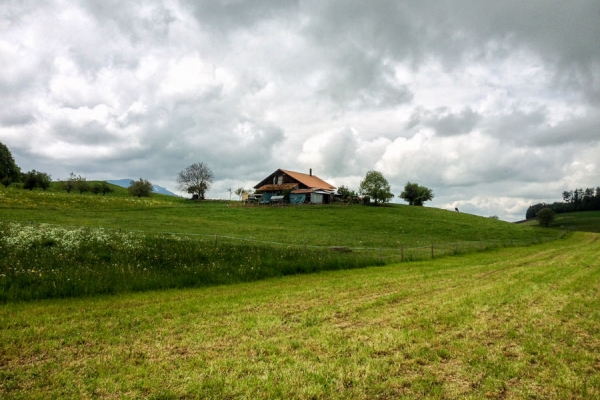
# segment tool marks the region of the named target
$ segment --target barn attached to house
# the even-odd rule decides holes
[[[289,203],[294,204],[312,203],[315,204],[328,204],[333,201],[333,198],[336,187],[328,183],[312,174],[312,168],[308,174],[281,169],[278,169],[255,186],[256,191],[262,193],[261,203],[265,204],[270,203],[273,197],[279,200],[281,196],[289,195]]]

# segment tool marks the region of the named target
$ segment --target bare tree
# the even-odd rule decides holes
[[[179,172],[177,179],[178,189],[194,195],[198,195],[198,199],[205,199],[205,194],[213,181],[213,172],[208,166],[202,162],[198,163],[195,163],[189,166],[185,169]]]

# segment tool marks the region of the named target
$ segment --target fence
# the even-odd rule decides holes
[[[335,246],[311,245],[305,239],[302,244],[267,241],[216,234],[212,235],[202,234],[161,233],[166,235],[193,236],[205,241],[214,241],[215,246],[229,242],[242,242],[259,245],[291,247],[307,249],[318,249],[344,253],[353,253],[356,257],[375,258],[384,263],[393,263],[413,261],[420,261],[453,255],[463,254],[497,248],[522,247],[549,242],[562,238],[566,235],[568,231],[561,231],[555,236],[534,237],[530,240],[519,239],[464,241],[457,241],[449,243],[433,243],[429,245],[417,246],[400,246],[395,248],[383,247],[354,247],[341,245]]]
[[[408,246],[400,245],[394,248],[386,247],[354,247],[341,244],[336,246],[312,245],[305,240],[301,243],[287,243],[217,234],[200,234],[169,232],[148,233],[144,231],[113,229],[101,228],[107,231],[119,231],[144,234],[171,236],[181,238],[191,238],[208,243],[212,243],[216,246],[228,244],[241,243],[248,245],[280,247],[302,249],[306,252],[308,250],[319,250],[346,253],[352,253],[352,257],[374,259],[386,264],[413,261],[420,261],[447,256],[476,252],[494,248],[521,247],[552,241],[562,238],[567,234],[566,230],[558,231],[556,236],[535,237],[529,240],[517,239],[491,240],[465,241],[458,241],[446,243],[435,243],[418,246]],[[44,225],[78,229],[82,228],[97,229],[88,227],[67,225],[49,224]],[[6,222],[13,222],[23,224],[23,221],[2,221]]]

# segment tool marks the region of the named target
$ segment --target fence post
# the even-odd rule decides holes
[[[381,263],[382,259],[382,251],[380,246],[379,248],[379,260]]]
[[[215,234],[215,245],[218,245],[218,236],[219,235]]]
[[[480,238],[479,243],[479,247],[481,251],[482,248],[482,242]]]
[[[304,239],[304,252],[306,255],[306,239]]]
[[[434,256],[434,245],[432,242],[431,249],[431,257],[433,260]]]
[[[401,245],[401,260],[403,263],[404,259],[404,247],[405,246]]]

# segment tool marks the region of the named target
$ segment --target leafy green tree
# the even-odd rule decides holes
[[[75,189],[76,185],[77,176],[72,172],[71,172],[66,180],[61,182],[61,188],[65,190],[69,193],[74,189]]]
[[[37,172],[36,175],[36,182],[37,186],[41,188],[44,192],[45,191],[50,187],[52,181],[50,175],[46,173],[42,172]]]
[[[31,191],[32,190],[37,187],[41,188],[44,191],[50,187],[51,183],[51,176],[48,174],[40,171],[32,170],[23,175],[24,183],[23,188]]]
[[[128,190],[131,196],[137,196],[138,198],[143,197],[149,197],[153,189],[153,185],[147,180],[141,178],[137,181],[131,181]]]
[[[107,182],[102,182],[101,185],[101,191],[104,197],[107,193],[111,193],[115,191],[114,190]]]
[[[343,201],[344,200],[350,200],[357,197],[357,193],[354,191],[343,185],[341,185],[337,190],[338,195],[340,195]]]
[[[0,142],[0,181],[6,188],[13,182],[20,182],[22,178],[21,170],[16,164],[10,151],[4,144]]]
[[[389,183],[381,173],[377,171],[372,170],[367,172],[366,176],[361,182],[359,188],[360,194],[369,196],[374,199],[376,206],[379,201],[386,203],[395,196],[391,192]]]
[[[81,194],[90,190],[90,187],[85,177],[77,176],[77,177],[74,182],[74,188]]]
[[[347,187],[343,185],[341,185],[341,186],[337,188],[337,193],[343,198],[341,199],[345,199],[350,196],[350,194],[351,190]]]
[[[409,203],[409,205],[423,206],[424,201],[431,201],[434,196],[432,190],[426,187],[419,185],[415,183],[407,182],[402,193],[398,196]]]
[[[189,166],[185,169],[179,172],[177,179],[178,189],[194,195],[198,195],[198,199],[205,199],[205,192],[209,189],[214,177],[212,170],[207,165],[202,162],[198,163],[195,163]]]
[[[91,187],[91,192],[95,195],[97,195],[102,192],[102,187],[101,183],[94,183]]]
[[[536,215],[536,219],[539,221],[540,225],[542,225],[549,228],[549,224],[553,222],[555,218],[555,212],[550,208],[546,207],[538,211]]]
[[[37,187],[37,171],[35,170],[31,170],[23,175],[23,188],[30,191]]]

